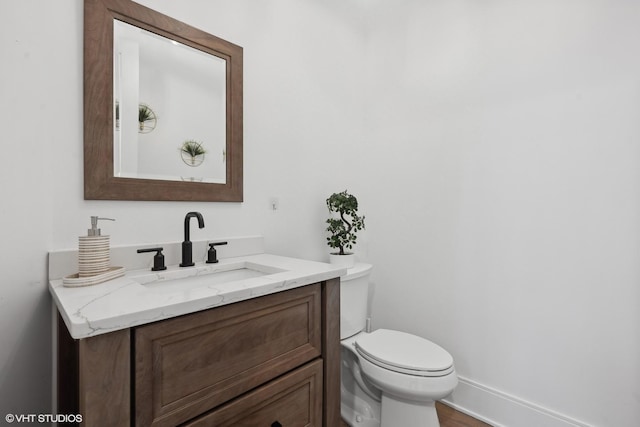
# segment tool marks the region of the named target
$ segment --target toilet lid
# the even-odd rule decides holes
[[[355,345],[358,353],[374,364],[394,371],[408,374],[424,376],[438,376],[445,375],[453,371],[453,358],[446,350],[426,339],[410,334],[392,330],[380,329],[357,338]]]

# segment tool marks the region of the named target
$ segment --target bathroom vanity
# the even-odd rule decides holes
[[[335,426],[340,425],[339,277],[347,271],[338,266],[264,254],[255,254],[222,259],[219,264],[209,265],[196,262],[196,268],[169,267],[165,272],[151,272],[146,269],[129,271],[124,276],[99,285],[80,288],[66,288],[58,278],[50,281],[50,289],[58,309],[57,397],[59,414],[82,414],[84,425],[117,426]]]

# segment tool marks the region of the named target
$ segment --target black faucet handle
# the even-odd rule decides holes
[[[209,247],[207,259],[206,263],[217,263],[218,261],[217,256],[217,252],[214,246],[227,245],[227,244],[226,240],[225,242],[221,242],[209,243]]]
[[[137,253],[141,253],[156,252],[156,254],[154,257],[154,265],[151,271],[159,271],[166,270],[164,259],[164,255],[162,254],[163,248],[161,247],[157,247],[153,248],[139,249],[138,248]]]

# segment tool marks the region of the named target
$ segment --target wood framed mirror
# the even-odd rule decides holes
[[[241,47],[129,0],[84,0],[84,196],[86,200],[128,200],[241,202],[243,198],[243,51]],[[207,179],[179,176],[175,178],[153,173],[120,173],[118,169],[122,152],[128,150],[143,153],[139,147],[131,148],[131,144],[143,144],[124,140],[121,147],[118,133],[126,110],[115,93],[120,71],[115,72],[114,29],[116,23],[121,23],[195,52],[201,57],[209,56],[222,66],[221,100],[219,127],[225,127],[215,134],[220,146],[214,149],[216,161],[224,163],[220,178]],[[153,134],[154,142],[171,143],[171,162],[179,162],[183,167],[194,166],[204,169],[207,165],[200,153],[197,164],[184,161],[185,155],[180,149],[189,145],[192,132],[182,118],[173,128],[180,136],[168,136],[160,131],[172,114],[165,107],[164,114],[154,106],[154,132],[148,133],[148,127],[140,120],[140,129],[147,129],[145,138]],[[210,122],[214,113],[206,107],[200,108],[208,102],[179,99],[167,103],[182,110],[192,108],[204,116],[197,118],[200,123]],[[150,153],[161,152],[157,147],[139,156],[146,157],[147,163],[158,164],[157,159],[149,159]],[[166,89],[167,83],[157,84],[153,93]],[[137,114],[143,103],[127,106]],[[197,144],[207,149],[207,144],[197,140]],[[172,92],[189,93],[181,88]]]

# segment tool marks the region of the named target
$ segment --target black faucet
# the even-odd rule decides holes
[[[190,212],[186,214],[184,222],[184,240],[182,243],[182,262],[179,267],[187,267],[194,266],[192,259],[192,243],[190,240],[190,218],[196,217],[198,221],[198,225],[200,229],[204,228],[204,221],[202,215],[198,212]]]

